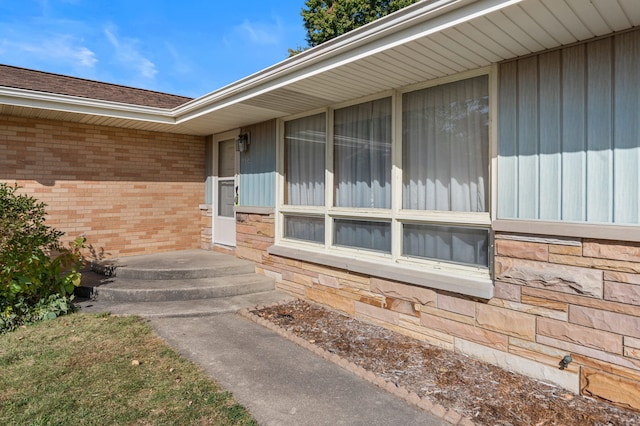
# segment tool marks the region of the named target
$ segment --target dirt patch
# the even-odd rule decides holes
[[[567,391],[456,353],[448,351],[374,325],[369,324],[300,300],[251,312],[320,347],[370,371],[384,379],[454,411],[480,425],[640,425],[640,414],[620,409],[586,397],[574,395]]]

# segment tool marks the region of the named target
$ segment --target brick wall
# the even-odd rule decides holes
[[[0,181],[20,184],[22,192],[31,194],[48,205],[48,224],[65,232],[68,240],[85,233],[89,244],[114,256],[146,253],[200,247],[200,205],[204,191],[204,138],[198,137],[140,131],[67,122],[40,120],[0,115]]]
[[[437,346],[467,354],[511,370],[625,407],[640,410],[640,245],[581,239],[544,238],[503,234],[496,236],[496,273],[495,296],[491,301],[479,300],[286,258],[269,255],[266,251],[273,241],[272,216],[238,215],[238,256],[257,261],[259,271],[276,278],[278,288],[296,296],[317,302],[369,322],[374,323]],[[574,359],[565,370],[560,370],[559,362],[568,353]]]

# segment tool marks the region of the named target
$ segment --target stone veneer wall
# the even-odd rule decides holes
[[[236,247],[235,252],[236,256],[253,261],[258,265],[258,272],[269,274],[268,270],[263,270],[262,265],[267,255],[266,250],[274,244],[275,226],[274,214],[236,213]]]
[[[623,407],[640,410],[640,245],[583,239],[545,238],[504,234],[496,236],[496,270],[495,297],[490,300],[475,300],[461,296],[349,272],[315,264],[270,255],[265,251],[273,242],[273,215],[265,216],[244,214],[238,216],[237,226],[238,240],[237,256],[256,261],[258,271],[275,278],[278,288],[298,297],[317,302],[355,317],[447,349],[460,352],[535,378],[558,384],[572,391],[608,401]],[[559,370],[559,362],[568,353],[574,358],[566,369]]]
[[[212,205],[208,204],[200,204],[200,248],[206,250],[212,250],[212,218],[213,214]]]
[[[201,232],[199,207],[204,195],[204,138],[200,137],[153,132],[67,122],[0,115],[0,182],[17,183],[24,188],[20,191],[29,194],[48,205],[48,224],[63,231],[69,240],[85,234],[88,243],[112,256],[148,253],[200,247]]]
[[[640,243],[633,243],[587,239],[541,238],[504,234],[496,238],[496,297],[490,303],[529,317],[525,320],[535,331],[534,344],[525,356],[544,363],[547,355],[553,356],[547,361],[551,365],[560,350],[570,354],[579,370],[580,393],[640,411]]]

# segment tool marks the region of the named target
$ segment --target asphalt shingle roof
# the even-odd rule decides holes
[[[0,86],[73,96],[91,99],[109,101],[144,106],[171,109],[190,101],[192,98],[101,82],[74,77],[61,75],[0,64]]]

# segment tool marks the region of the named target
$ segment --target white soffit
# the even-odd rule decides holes
[[[319,59],[300,71],[293,69],[296,61],[292,61],[291,69],[279,82],[278,73],[274,73],[271,79],[251,86],[251,79],[244,81],[241,92],[212,93],[208,104],[199,111],[186,112],[192,122],[208,116],[206,109],[219,102],[227,102],[261,106],[274,112],[272,118],[321,107],[482,67],[505,60],[570,44],[640,25],[640,8],[635,0],[514,0],[510,1],[480,0],[469,1],[437,2],[429,6],[434,7],[434,17],[430,18],[428,13],[415,15],[418,4],[408,10],[408,20],[418,21],[404,29],[400,15],[392,33],[377,38],[361,35],[363,42],[357,46],[357,38],[350,49],[342,51],[337,47],[332,57]],[[281,64],[283,75],[286,70],[286,61]]]
[[[482,67],[505,60],[640,26],[640,8],[636,0],[441,0],[434,2],[417,3],[386,18],[379,20],[223,88],[181,106],[172,111],[128,106],[122,109],[108,109],[104,102],[94,105],[45,104],[7,103],[6,96],[0,96],[0,114],[11,106],[42,109],[44,118],[55,116],[90,123],[106,123],[116,126],[205,135],[309,110]]]

